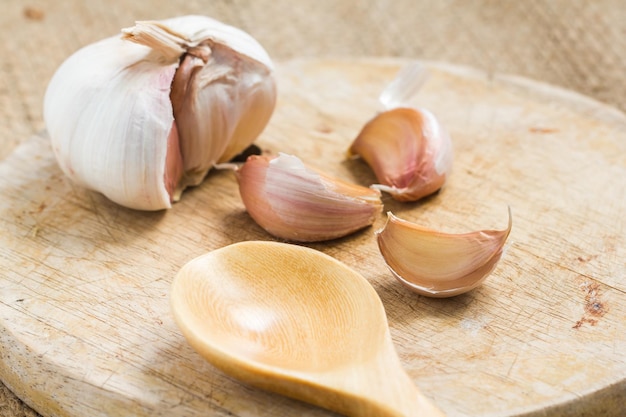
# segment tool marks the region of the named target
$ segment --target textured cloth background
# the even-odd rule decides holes
[[[208,15],[246,30],[261,42],[276,61],[297,57],[399,56],[441,61],[471,66],[492,73],[515,74],[574,90],[626,111],[626,3],[622,0],[437,0],[149,0],[145,1],[101,0],[60,0],[48,1],[0,0],[0,160],[7,156],[15,146],[43,129],[42,102],[47,82],[62,61],[81,46],[120,32],[120,28],[132,26],[135,20],[164,18],[191,13]],[[0,417],[37,416],[0,383]]]

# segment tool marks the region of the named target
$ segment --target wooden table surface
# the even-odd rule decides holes
[[[488,1],[471,2],[444,1],[433,5],[425,1],[399,1],[390,6],[378,1],[360,2],[302,1],[296,9],[287,1],[241,4],[224,1],[203,2],[151,1],[136,3],[117,1],[80,2],[71,0],[52,3],[5,0],[0,18],[1,49],[0,70],[0,159],[12,158],[18,144],[36,141],[35,135],[45,135],[41,112],[41,104],[47,82],[56,68],[68,55],[81,46],[115,33],[139,19],[161,18],[190,13],[207,14],[247,30],[262,42],[274,58],[281,62],[300,57],[401,56],[444,61],[473,66],[483,71],[486,79],[501,73],[517,74],[572,89],[625,110],[626,84],[624,80],[626,53],[624,37],[626,8],[618,1],[581,2],[539,1],[501,4]],[[38,414],[19,401],[6,387],[0,385],[0,417],[33,416]],[[604,397],[595,397],[591,415],[620,415],[618,393],[625,393],[623,380]],[[598,277],[618,298],[624,291],[623,269],[614,274],[610,283]],[[576,280],[582,302],[592,289]],[[583,331],[594,331],[592,327],[584,314],[579,317]],[[624,160],[613,159],[617,172],[623,172]],[[607,181],[623,188],[623,178],[619,176]],[[592,234],[595,223],[584,221],[586,231]],[[600,261],[580,255],[579,263]],[[5,287],[0,287],[1,302],[5,302],[7,296]],[[548,384],[541,388],[546,391],[559,389]],[[614,230],[623,230],[623,224],[618,221]],[[614,342],[614,347],[623,347],[622,340]],[[618,314],[621,309],[612,307],[612,314]],[[615,147],[623,152],[623,145],[618,143]],[[563,362],[563,367],[574,366]]]

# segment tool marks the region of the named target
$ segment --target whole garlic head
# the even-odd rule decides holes
[[[44,117],[55,155],[63,172],[80,185],[100,192],[116,203],[135,209],[156,210],[171,207],[171,202],[178,200],[185,187],[199,184],[215,163],[230,159],[250,145],[267,125],[275,107],[276,91],[272,62],[263,47],[247,33],[204,16],[184,16],[167,20],[137,22],[135,27],[122,30],[123,35],[108,38],[82,48],[63,62],[50,81],[44,100]]]

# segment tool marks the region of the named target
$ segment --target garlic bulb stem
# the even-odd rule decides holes
[[[137,21],[134,27],[122,29],[122,39],[131,41],[149,48],[158,52],[162,60],[167,63],[171,63],[178,62],[180,58],[187,50],[187,46],[183,35],[176,33],[161,23],[156,21]]]

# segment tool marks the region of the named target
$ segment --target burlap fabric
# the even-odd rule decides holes
[[[0,160],[8,155],[17,144],[43,129],[42,101],[47,82],[62,60],[81,46],[116,33],[140,19],[157,19],[192,13],[208,15],[248,31],[262,43],[275,60],[303,57],[398,56],[450,62],[475,67],[491,73],[515,74],[574,90],[626,111],[626,3],[622,0],[441,0],[437,1],[419,0],[273,0],[158,0],[138,1],[108,0],[68,0],[48,1],[1,0],[0,14]],[[0,417],[37,416],[0,383]]]

